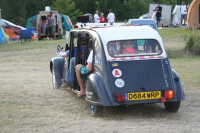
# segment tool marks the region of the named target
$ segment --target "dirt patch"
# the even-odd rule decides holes
[[[146,133],[153,132],[162,133],[166,132],[177,133],[182,132],[186,133],[192,132],[194,133],[199,132],[200,128],[199,121],[200,123],[200,117],[199,113],[200,107],[198,101],[200,101],[200,89],[199,84],[191,84],[187,82],[191,77],[185,76],[190,74],[187,67],[182,67],[179,72],[180,75],[184,77],[183,82],[185,89],[187,100],[182,101],[180,109],[177,113],[171,113],[165,110],[163,104],[153,104],[133,105],[128,107],[124,106],[114,107],[105,107],[103,116],[99,118],[92,117],[89,110],[89,106],[84,99],[78,99],[75,94],[67,90],[56,90],[52,89],[51,76],[49,65],[50,58],[57,56],[55,53],[56,45],[50,44],[47,49],[40,49],[38,48],[19,51],[7,52],[1,52],[0,67],[0,87],[1,85],[0,94],[1,99],[0,114],[0,124],[1,132],[12,133],[12,132],[23,133],[32,132],[30,133],[38,132],[42,133],[46,132],[48,133],[53,132],[57,133],[74,132],[86,132],[84,133],[93,132],[93,133],[100,132],[118,133],[125,132],[142,132]],[[171,65],[178,69],[182,63],[174,59]],[[200,71],[196,71],[196,76],[199,77]],[[200,66],[200,62],[196,60],[196,65]],[[196,82],[200,80],[195,78]]]

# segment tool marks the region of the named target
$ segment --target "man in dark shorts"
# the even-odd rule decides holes
[[[156,12],[156,17],[158,25],[158,29],[161,29],[162,27],[162,13],[161,15],[162,11],[162,7],[160,6],[160,2],[158,2],[158,6],[154,9],[156,10],[152,10]]]

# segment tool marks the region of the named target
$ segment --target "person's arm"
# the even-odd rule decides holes
[[[93,63],[89,62],[86,67],[87,67],[89,72],[92,71],[92,64]]]
[[[109,13],[106,19],[109,20]]]
[[[47,19],[45,24],[47,25],[48,23],[48,19]]]
[[[86,67],[87,67],[89,72],[92,71],[92,67],[93,55],[93,51],[94,50],[90,51],[90,53],[88,57],[87,62],[88,63]]]

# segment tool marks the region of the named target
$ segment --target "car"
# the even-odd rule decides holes
[[[11,29],[9,28],[13,29],[14,32],[19,35],[21,34],[21,30],[25,30],[27,29],[23,27],[18,25],[13,24],[13,23],[6,20],[2,19],[4,23],[2,27],[7,28]]]
[[[63,31],[63,27],[62,20],[61,16],[58,11],[39,11],[39,12],[36,19],[36,25],[37,25],[36,29],[38,36],[38,40],[43,40],[41,39],[46,38],[45,32],[46,28],[46,24],[44,23],[46,23],[47,15],[51,13],[50,12],[54,13],[52,14],[56,16],[56,19],[58,24],[57,24],[55,33],[56,37],[59,37],[57,38],[62,39]]]
[[[53,89],[59,89],[62,83],[62,79],[66,79],[66,73],[70,65],[70,59],[76,55],[76,64],[80,64],[81,60],[80,45],[82,38],[85,38],[85,47],[88,47],[88,40],[92,40],[94,50],[93,59],[93,69],[85,82],[86,92],[85,100],[90,104],[90,109],[92,116],[101,116],[103,113],[103,107],[108,106],[115,106],[139,104],[154,103],[163,103],[167,111],[176,112],[180,109],[180,102],[185,99],[184,90],[178,73],[173,69],[171,67],[167,53],[161,37],[157,31],[148,26],[135,26],[126,25],[122,26],[119,26],[91,28],[86,27],[73,29],[69,32],[68,37],[69,40],[65,47],[64,52],[67,50],[73,51],[75,47],[78,52],[71,52],[68,58],[59,57],[55,57],[50,60],[50,70],[52,74]],[[79,93],[80,88],[75,77],[74,83],[74,87],[66,88],[75,93]],[[85,57],[83,63],[81,64],[86,65],[86,61],[89,51],[85,48]],[[58,55],[64,49],[60,46],[57,47]]]
[[[129,25],[142,25],[149,26],[156,30],[158,30],[157,23],[154,19],[129,19],[128,22]]]

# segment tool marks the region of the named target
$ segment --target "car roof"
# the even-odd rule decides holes
[[[101,39],[106,42],[114,40],[120,40],[137,39],[161,39],[157,31],[156,31],[152,28],[148,26],[112,26],[114,27],[97,28],[92,29],[94,30],[99,34]]]
[[[154,59],[159,58],[164,58],[167,56],[165,50],[163,42],[158,32],[152,28],[148,26],[110,26],[106,27],[97,27],[99,28],[86,27],[78,29],[73,29],[76,31],[86,31],[91,33],[92,34],[97,33],[95,34],[99,35],[99,39],[101,39],[103,46],[105,50],[106,57],[108,61],[119,60],[121,60],[121,58],[115,58],[111,57],[108,53],[107,47],[107,43],[111,41],[125,40],[142,39],[140,40],[147,39],[154,39],[158,41],[160,45],[163,50],[163,53],[159,56],[155,56]],[[142,60],[139,57],[135,59]],[[129,61],[129,58],[128,59]]]

